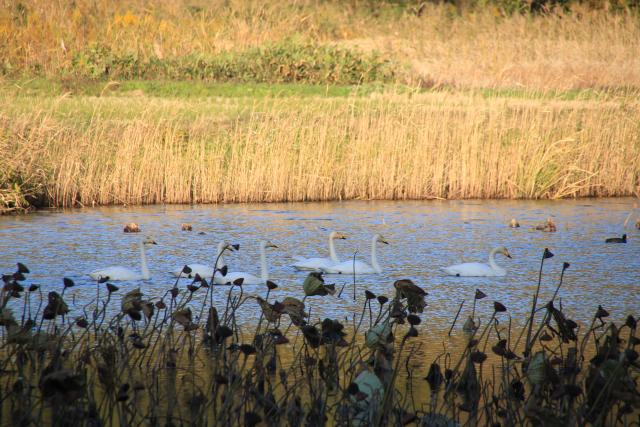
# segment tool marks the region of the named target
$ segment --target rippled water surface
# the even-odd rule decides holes
[[[140,286],[147,296],[162,296],[174,281],[169,271],[189,262],[213,263],[217,243],[221,238],[241,245],[241,251],[226,257],[231,271],[241,270],[259,274],[258,241],[267,238],[280,247],[268,251],[270,278],[281,286],[273,295],[279,299],[287,295],[302,297],[302,281],[306,275],[291,268],[294,256],[327,256],[327,235],[333,229],[348,235],[348,240],[335,242],[340,259],[347,259],[356,251],[359,258],[369,260],[371,235],[381,233],[390,243],[379,248],[378,256],[384,274],[357,277],[356,293],[361,302],[365,288],[377,294],[393,295],[393,280],[408,277],[428,291],[428,308],[421,326],[426,335],[442,336],[448,329],[461,301],[467,300],[462,315],[467,315],[476,288],[482,289],[489,297],[478,304],[477,314],[485,318],[491,313],[493,299],[505,304],[516,323],[523,323],[535,290],[542,251],[547,246],[556,256],[545,263],[541,292],[543,302],[553,294],[564,261],[572,263],[560,293],[563,308],[580,322],[589,320],[598,304],[603,304],[617,320],[640,310],[640,231],[622,227],[633,201],[629,199],[582,199],[565,201],[485,201],[353,202],[187,206],[114,207],[53,212],[43,211],[29,215],[0,217],[0,270],[11,273],[19,260],[32,270],[30,281],[43,285],[43,290],[60,290],[63,276],[74,279],[77,286],[68,290],[65,297],[77,311],[94,298],[96,285],[88,278],[87,273],[101,267],[117,265],[139,268],[139,256],[135,245],[143,234],[153,236],[158,243],[148,254],[152,281],[120,284],[122,291]],[[498,256],[498,263],[508,269],[508,276],[497,278],[456,278],[443,275],[441,267],[464,261],[486,261],[489,250],[496,245],[506,245],[513,257],[512,261]],[[351,277],[329,276],[328,283],[335,282],[339,288],[348,283],[341,297],[308,298],[313,318],[343,318],[360,311],[361,303],[352,301]],[[559,228],[555,234],[535,231],[532,226],[552,216]],[[252,324],[259,314],[258,305],[249,303],[243,315],[243,323]],[[604,239],[624,233],[630,234],[628,244],[605,244]],[[141,225],[142,234],[123,234],[123,224],[133,221]],[[228,287],[217,287],[214,294],[220,303],[224,301]],[[251,294],[264,294],[266,288],[253,286],[244,290]],[[507,224],[511,218],[517,218],[523,227],[511,230]],[[192,223],[194,232],[181,232],[180,223]]]

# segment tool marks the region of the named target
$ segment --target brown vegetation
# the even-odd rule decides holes
[[[236,0],[224,1],[181,0],[172,2],[132,0],[114,2],[105,0],[78,0],[73,2],[24,0],[19,2],[4,0],[5,7],[0,8],[0,71],[8,75],[25,73],[69,78],[85,73],[97,51],[131,64],[146,60],[156,64],[175,60],[196,62],[225,52],[236,52],[289,40],[366,51],[378,51],[398,65],[397,80],[409,84],[504,88],[522,87],[544,89],[640,87],[640,21],[635,10],[630,11],[611,3],[572,4],[569,10],[556,9],[543,15],[507,13],[504,2],[489,2],[483,7],[456,8],[450,4],[427,4],[418,15],[413,8],[402,8],[391,2],[342,2],[306,0],[294,2]]]
[[[183,290],[170,286],[161,298],[150,299],[138,288],[126,292],[109,283],[96,284],[96,299],[82,308],[65,303],[65,291],[76,283],[65,277],[59,293],[51,290],[45,300],[40,286],[27,283],[28,268],[21,263],[13,274],[4,275],[0,297],[0,365],[3,402],[0,421],[13,425],[208,425],[378,425],[503,425],[629,425],[640,408],[637,321],[631,314],[624,323],[610,321],[608,311],[598,305],[590,325],[581,327],[554,304],[569,264],[565,263],[554,295],[535,319],[538,291],[533,299],[532,314],[521,329],[510,317],[506,306],[494,300],[491,318],[465,336],[465,345],[456,352],[444,350],[435,360],[423,361],[421,345],[442,346],[440,342],[420,342],[424,329],[430,327],[425,291],[409,280],[397,280],[393,297],[358,291],[363,310],[347,326],[336,319],[316,320],[308,313],[321,298],[336,298],[318,273],[311,273],[305,282],[303,300],[290,296],[278,301],[279,289],[275,283],[250,291],[238,283],[220,290],[197,278]],[[243,310],[258,310],[263,312],[256,324],[241,329]],[[488,297],[477,289],[474,303]],[[546,248],[542,260],[554,256]]]
[[[410,95],[384,95],[367,98],[328,99],[324,98],[248,100],[244,99],[190,100],[147,98],[29,98],[9,96],[0,99],[0,158],[9,159],[1,172],[20,184],[31,199],[55,206],[110,204],[282,201],[357,199],[492,198],[555,198],[581,196],[626,196],[636,194],[639,185],[640,155],[640,106],[629,98],[597,100],[510,99],[498,96],[441,92]]]

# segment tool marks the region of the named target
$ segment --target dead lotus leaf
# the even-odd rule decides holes
[[[282,312],[277,309],[282,309],[282,304],[276,303],[272,305],[265,300],[258,296],[256,299],[260,306],[265,317],[268,321],[273,323],[277,322],[280,318]]]
[[[174,320],[186,328],[190,326],[192,322],[192,313],[190,309],[191,308],[185,308],[187,309],[178,310],[173,313],[172,316]]]
[[[49,373],[43,377],[40,383],[40,388],[44,398],[50,398],[57,397],[61,398],[65,401],[72,401],[78,398],[82,395],[83,387],[83,381],[81,375],[77,374],[73,371],[69,369],[62,369]]]
[[[409,311],[413,313],[422,313],[426,305],[425,298],[427,294],[423,289],[416,285],[410,279],[404,279],[394,282],[394,287],[396,288],[398,299],[406,298]]]
[[[293,297],[286,297],[282,302],[283,307],[283,312],[289,315],[294,325],[299,326],[303,325],[305,323],[304,319],[308,316],[304,311],[305,306],[303,302]]]
[[[129,314],[132,312],[138,312],[142,310],[142,297],[143,295],[139,287],[129,292],[123,297],[121,305],[121,309],[124,314]]]
[[[17,324],[14,317],[12,312],[9,308],[5,307],[1,308],[0,309],[0,326],[4,326],[6,327]]]
[[[329,294],[333,295],[335,292],[335,286],[329,285],[324,285],[324,280],[321,273],[316,272],[312,272],[308,274],[308,275],[303,284],[303,289],[306,296],[325,296]]]
[[[537,386],[541,385],[545,379],[545,374],[547,361],[544,353],[541,351],[535,354],[531,360],[528,366],[527,371],[527,377],[532,385]]]
[[[48,294],[48,302],[47,306],[43,309],[43,317],[48,320],[54,319],[57,315],[64,315],[68,313],[69,309],[67,305],[62,298],[57,292],[53,291]]]

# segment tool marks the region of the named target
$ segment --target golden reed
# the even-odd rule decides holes
[[[4,172],[39,190],[51,205],[60,206],[125,203],[258,202],[351,199],[503,198],[553,198],[581,196],[618,196],[638,194],[640,162],[640,104],[631,97],[625,100],[588,100],[518,99],[458,93],[438,92],[423,94],[341,98],[226,99],[92,98],[0,97],[0,158],[7,159]]]

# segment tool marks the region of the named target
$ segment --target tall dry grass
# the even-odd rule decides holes
[[[176,58],[191,55],[209,55],[232,50],[240,50],[290,38],[383,52],[396,60],[406,72],[397,74],[402,82],[471,87],[516,87],[565,89],[591,87],[640,87],[640,20],[635,12],[610,13],[607,9],[592,9],[574,4],[569,12],[557,12],[542,16],[506,15],[497,7],[489,5],[479,10],[457,11],[452,5],[428,5],[421,15],[381,2],[323,2],[312,0],[289,2],[242,0],[180,0],[171,2],[134,0],[79,0],[73,1],[2,0],[0,10],[0,69],[8,73],[60,75],[73,74],[72,58],[93,44],[103,45],[116,54],[131,54],[141,58]]]
[[[565,101],[550,99],[485,97],[472,93],[437,93],[412,95],[381,95],[368,98],[289,98],[258,101],[239,98],[232,99],[84,98],[25,98],[9,96],[0,99],[0,158],[12,159],[4,172],[37,186],[33,196],[57,206],[123,203],[158,203],[284,201],[352,199],[497,198],[554,198],[580,196],[617,196],[637,194],[640,183],[640,104],[633,98]]]

